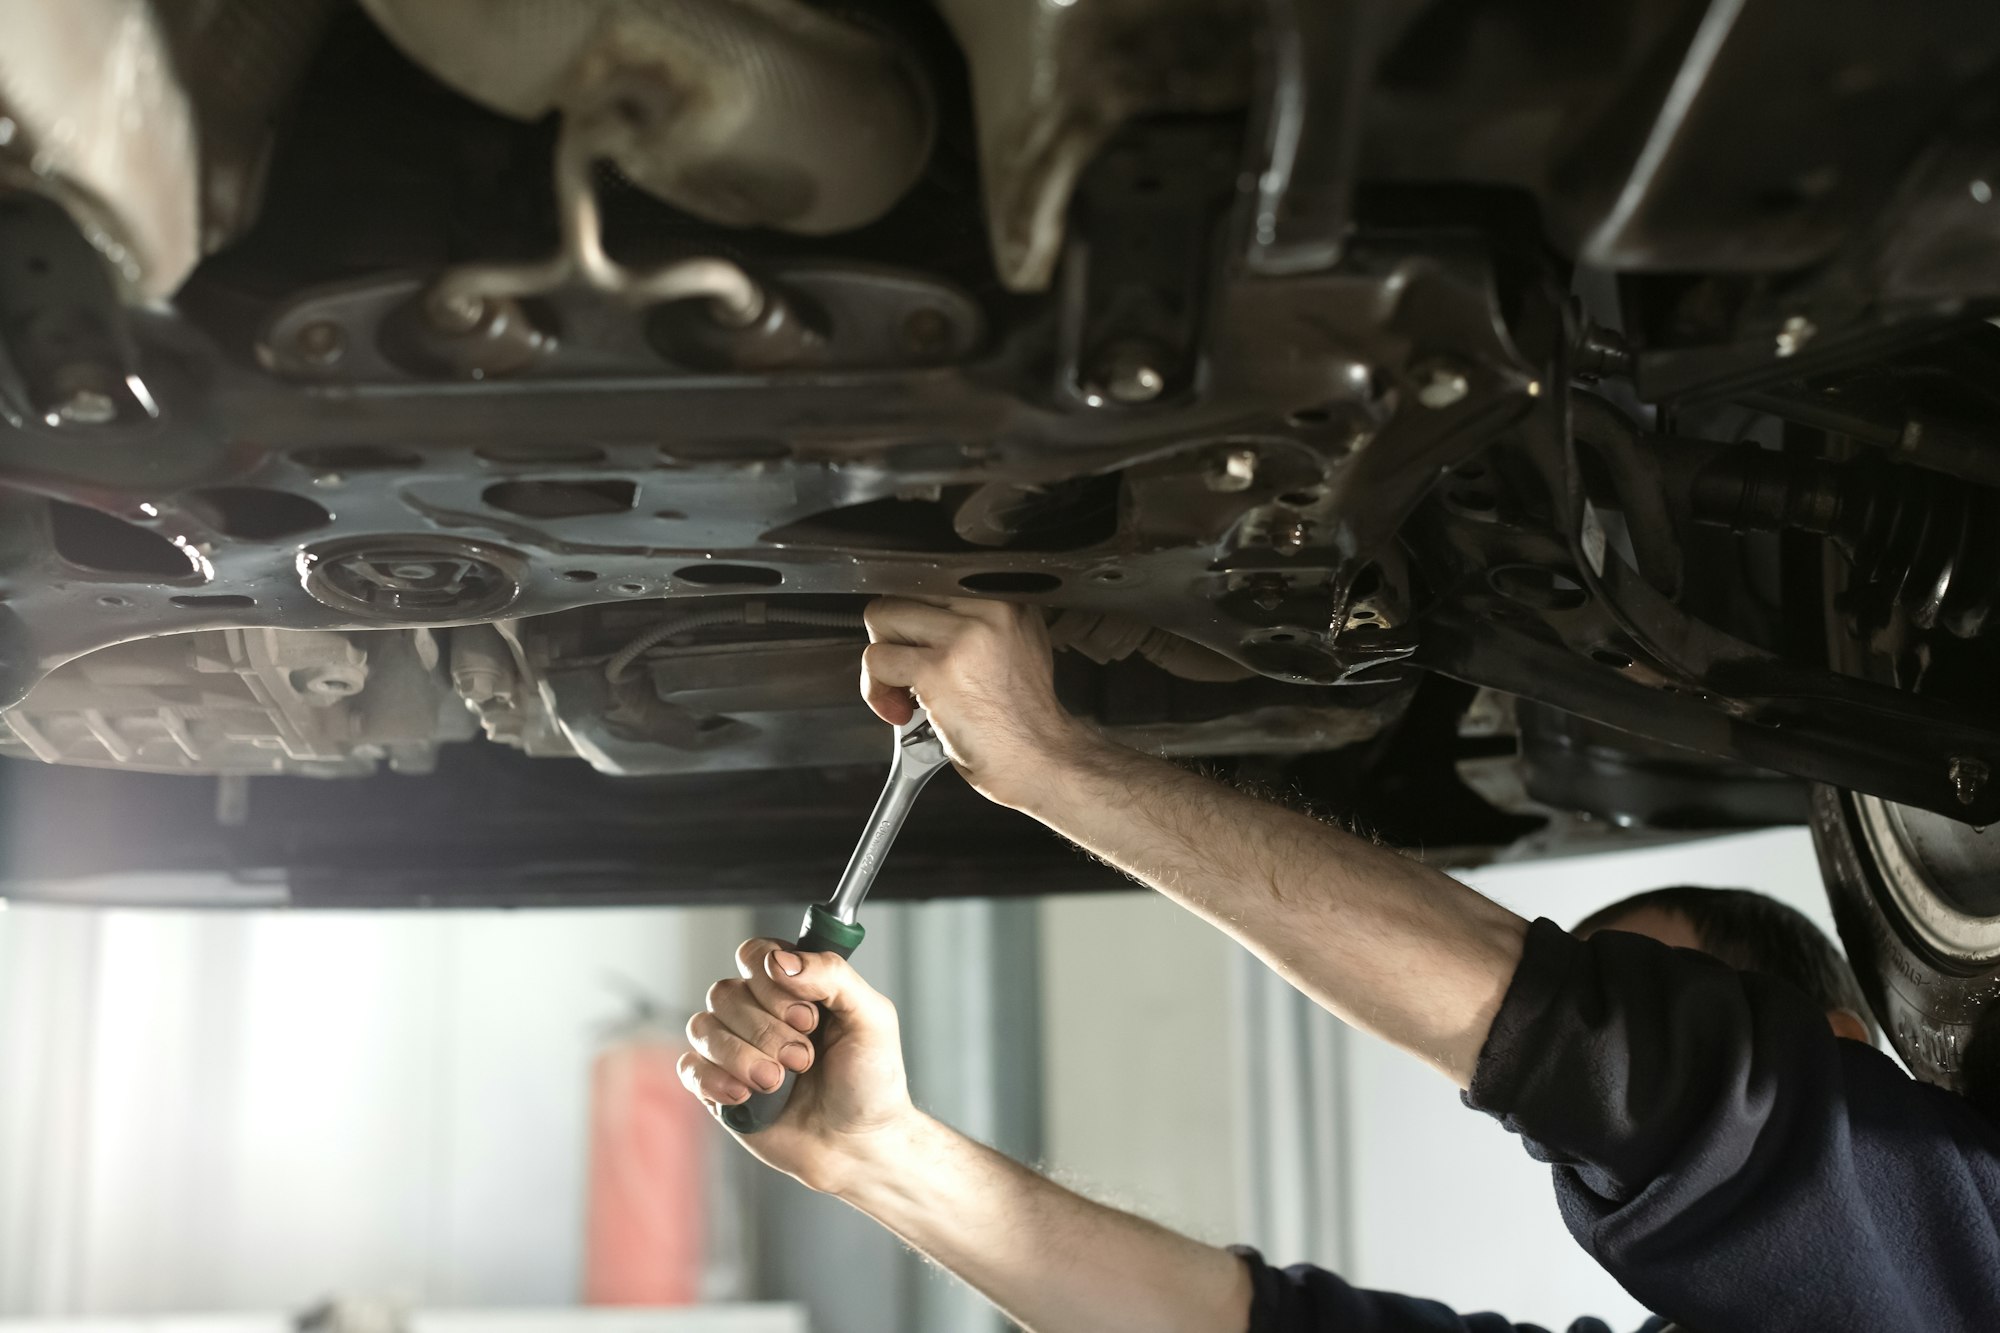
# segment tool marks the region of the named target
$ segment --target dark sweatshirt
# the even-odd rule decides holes
[[[1994,1333],[2000,1322],[2000,1128],[1953,1094],[1911,1080],[1877,1050],[1833,1036],[1823,1013],[1789,985],[1634,935],[1606,931],[1581,942],[1546,920],[1537,922],[1478,1062],[1466,1102],[1499,1118],[1554,1170],[1557,1200],[1573,1237],[1639,1300],[1692,1333]],[[1253,1332],[1510,1333],[1517,1327],[1493,1316],[1457,1316],[1435,1304],[1356,1290],[1317,1270],[1273,1271],[1254,1258]],[[1599,1333],[1603,1325],[1586,1319],[1570,1333]]]

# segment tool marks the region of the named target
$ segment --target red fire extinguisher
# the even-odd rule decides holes
[[[673,1306],[695,1304],[701,1299],[706,1237],[708,1156],[713,1137],[705,1110],[679,1083],[676,1066],[686,1043],[652,1000],[635,991],[632,1012],[606,1032],[592,1066],[588,1202],[584,1301],[591,1305]]]

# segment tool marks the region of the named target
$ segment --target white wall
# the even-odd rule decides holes
[[[601,1025],[625,1010],[611,975],[625,976],[676,1007],[693,1006],[743,933],[744,913],[633,911],[415,914],[87,912],[20,906],[0,917],[0,1085],[34,1094],[0,1097],[0,1314],[97,1314],[297,1307],[332,1291],[439,1305],[568,1305],[578,1297],[588,1068]]]
[[[1232,945],[1207,925],[1155,895],[1137,892],[1045,898],[1041,907],[1044,987],[1042,1017],[1045,1167],[1076,1189],[1208,1240],[1227,1244],[1237,1239],[1237,1175],[1227,1159],[1238,1131],[1237,1103],[1226,1072],[1231,1029]]]

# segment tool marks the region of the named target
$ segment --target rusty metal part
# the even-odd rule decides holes
[[[1097,0],[1079,5],[1040,0],[939,0],[938,5],[970,62],[991,243],[1001,280],[1015,290],[1038,291],[1048,286],[1063,246],[1065,212],[1084,168],[1124,124],[1138,117],[1232,110],[1249,101],[1259,6],[1251,0]]]
[[[825,234],[864,225],[883,214],[912,185],[929,155],[934,119],[926,81],[893,40],[794,0],[364,0],[365,7],[397,44],[447,84],[492,108],[526,120],[560,110],[584,157],[611,159],[634,184],[699,217],[726,225]]]

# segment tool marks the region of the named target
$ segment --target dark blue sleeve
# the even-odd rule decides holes
[[[1248,1265],[1253,1283],[1253,1303],[1248,1333],[1547,1333],[1538,1326],[1515,1324],[1494,1313],[1459,1315],[1440,1303],[1395,1294],[1357,1289],[1331,1272],[1304,1264],[1275,1270],[1253,1250],[1238,1247],[1235,1251]],[[1610,1333],[1603,1322],[1586,1318],[1571,1325],[1567,1333]]]
[[[1710,1330],[1920,1329],[1939,1332],[2000,1329],[2000,1130],[1961,1098],[1911,1080],[1879,1051],[1834,1037],[1822,1013],[1788,985],[1637,936],[1606,931],[1581,942],[1547,921],[1537,921],[1475,1071],[1467,1102],[1498,1117],[1555,1169],[1558,1200],[1572,1236],[1641,1302],[1686,1326]]]

